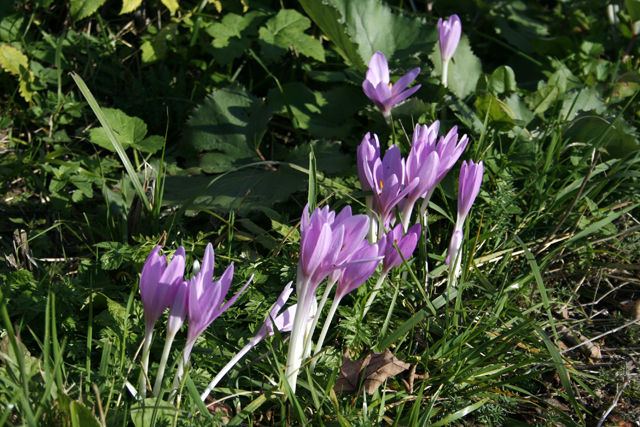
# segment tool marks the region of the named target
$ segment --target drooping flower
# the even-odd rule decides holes
[[[213,389],[230,369],[238,363],[247,352],[265,338],[274,335],[274,328],[281,332],[287,332],[291,330],[297,307],[297,305],[293,305],[280,314],[278,314],[287,301],[290,295],[293,291],[291,281],[282,292],[274,305],[270,311],[262,327],[253,339],[229,361],[227,365],[223,367],[201,395],[201,400],[205,401],[207,397]]]
[[[214,256],[213,246],[209,243],[206,247],[202,264],[199,272],[189,280],[188,301],[188,320],[189,318],[186,346],[174,380],[173,388],[176,389],[181,380],[184,368],[189,360],[191,351],[197,339],[206,328],[235,302],[251,281],[253,275],[240,291],[224,304],[223,303],[231,284],[234,270],[234,263],[230,264],[219,280],[213,282],[214,266]]]
[[[147,258],[142,270],[139,284],[141,297],[143,304],[145,319],[145,338],[143,346],[143,368],[144,372],[141,379],[140,395],[144,398],[146,394],[146,375],[148,371],[149,357],[149,350],[156,322],[173,301],[183,280],[185,263],[185,251],[183,247],[179,247],[168,266],[165,255],[158,255],[161,247],[157,246],[151,252]]]
[[[442,61],[442,82],[443,86],[447,87],[447,83],[448,65],[456,50],[460,41],[461,35],[461,22],[458,16],[454,14],[450,18],[449,20],[444,21],[440,17],[438,24],[439,41]]]
[[[419,89],[421,85],[417,85],[409,89],[405,90],[410,83],[417,77],[420,72],[420,68],[416,68],[410,71],[401,78],[394,85],[390,81],[388,63],[384,54],[380,52],[376,52],[372,57],[369,64],[369,68],[366,74],[366,79],[363,83],[363,89],[366,95],[372,100],[382,113],[387,120],[389,120],[391,108],[413,94]]]

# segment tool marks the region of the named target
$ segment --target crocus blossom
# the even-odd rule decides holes
[[[230,287],[234,270],[234,263],[230,264],[219,280],[213,282],[214,266],[214,251],[210,242],[206,247],[202,264],[199,273],[192,277],[189,282],[188,303],[188,322],[187,342],[174,381],[173,388],[176,389],[181,380],[184,368],[189,360],[191,351],[197,339],[208,326],[234,303],[250,282],[252,278],[245,284],[241,290],[223,305],[223,302]]]
[[[443,86],[447,87],[447,83],[448,65],[456,50],[460,41],[461,35],[461,22],[458,16],[454,14],[449,19],[444,21],[440,17],[438,24],[439,41],[442,61],[442,82]]]
[[[377,135],[368,132],[357,149],[357,168],[362,190],[367,191],[372,191],[374,186],[373,179],[373,171],[376,161],[380,161],[381,157],[380,152],[380,143]],[[369,230],[368,239],[371,243],[376,240],[376,235],[377,221],[376,217],[373,213],[373,209],[374,195],[366,196],[367,214],[371,222]]]
[[[310,345],[305,350],[305,343],[310,341],[313,328],[308,326],[308,321],[316,315],[317,307],[316,291],[321,282],[328,277],[331,272],[344,266],[343,261],[349,257],[349,251],[355,250],[366,234],[369,226],[369,219],[364,215],[351,215],[351,208],[343,210],[336,218],[335,212],[329,210],[328,206],[322,209],[316,208],[310,216],[308,204],[304,210],[301,221],[300,230],[301,237],[300,256],[297,273],[296,290],[298,301],[298,306],[292,330],[285,374],[292,388],[295,392],[297,374],[306,353],[310,352]]]
[[[404,100],[413,94],[419,89],[421,85],[417,85],[409,89],[405,90],[410,83],[420,74],[420,68],[416,68],[410,71],[402,77],[393,85],[390,81],[389,69],[387,60],[384,54],[380,52],[376,52],[371,58],[368,70],[366,74],[366,79],[363,83],[363,89],[365,93],[374,103],[379,109],[387,120],[389,120],[392,107]]]
[[[456,277],[459,273],[461,262],[458,252],[461,246],[463,237],[463,227],[467,216],[479,192],[483,177],[483,161],[476,164],[471,159],[469,163],[463,162],[460,174],[458,196],[458,209],[456,223],[449,250],[447,260],[450,266],[450,272]]]
[[[168,266],[165,255],[158,255],[161,247],[157,245],[151,252],[147,258],[142,270],[139,284],[141,297],[143,304],[145,319],[145,338],[143,346],[143,369],[146,374],[148,370],[149,356],[149,350],[153,335],[154,328],[157,321],[174,299],[183,280],[185,263],[185,251],[183,247],[179,247]],[[144,398],[146,394],[146,376],[144,373],[141,377],[141,384],[140,395]]]
[[[281,332],[287,332],[291,330],[297,306],[293,305],[278,315],[278,314],[287,301],[290,295],[293,291],[292,286],[292,282],[289,282],[282,292],[270,311],[264,324],[254,338],[239,352],[228,363],[216,376],[202,394],[200,399],[204,402],[210,393],[229,370],[238,363],[251,348],[267,337],[274,335],[274,328]]]
[[[381,274],[376,283],[369,298],[365,304],[363,315],[366,315],[378,293],[383,283],[391,269],[403,263],[403,259],[409,259],[415,250],[421,231],[421,227],[419,223],[412,227],[403,236],[403,226],[399,224],[387,233],[383,235],[378,243],[380,248],[380,255],[384,255]]]
[[[166,366],[171,348],[176,335],[182,326],[186,317],[188,310],[188,304],[189,282],[183,281],[179,288],[174,300],[171,305],[169,316],[167,323],[167,327],[165,343],[159,366],[155,384],[153,390],[155,396],[159,396]]]

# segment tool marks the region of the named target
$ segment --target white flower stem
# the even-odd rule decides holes
[[[191,351],[195,342],[194,338],[193,341],[185,346],[185,349],[179,363],[172,385],[171,393],[169,397],[169,401],[171,404],[175,396],[181,383],[184,372],[186,366],[189,361]]]
[[[153,390],[153,393],[155,397],[159,396],[161,390],[164,374],[171,348],[176,334],[169,331],[167,331],[167,335],[157,374],[156,379]]]
[[[445,61],[443,61],[442,68],[442,73],[441,80],[442,84],[446,89],[447,87],[448,70],[449,66],[449,60]]]
[[[365,306],[363,313],[363,319],[369,310],[381,287],[387,275],[387,273],[382,273],[384,274],[381,274],[378,280],[373,289],[372,293],[366,303]]]
[[[402,221],[404,233],[406,233],[409,227],[410,219],[415,203],[415,201],[407,200],[407,203],[404,210],[402,217]]]
[[[316,344],[316,347],[314,352],[314,356],[318,354],[321,350],[322,346],[330,325],[340,301],[339,299],[335,299],[332,304],[319,338]],[[312,359],[310,366],[311,373],[315,368],[317,361],[317,359]]]
[[[211,392],[234,365],[236,365],[252,347],[256,345],[260,340],[256,340],[257,336],[249,342],[242,350],[234,356],[222,370],[220,370],[216,376],[201,395],[200,398],[204,402]]]
[[[298,371],[302,363],[304,347],[304,340],[308,318],[309,304],[307,300],[307,289],[309,285],[308,281],[301,283],[302,277],[296,285],[296,293],[298,297],[298,306],[294,320],[289,343],[289,347],[287,357],[287,363],[285,371],[285,378],[288,381],[293,393],[295,394]]]
[[[309,352],[312,342],[313,332],[316,328],[318,323],[320,314],[322,311],[330,293],[335,283],[335,281],[332,283],[328,282],[318,307],[317,311],[310,328],[310,332],[307,335],[304,346],[304,353]]]
[[[145,338],[143,346],[142,363],[143,371],[141,376],[140,385],[140,395],[142,399],[146,398],[146,392],[148,371],[149,359],[149,354],[150,346],[153,338],[154,326],[156,326],[152,324],[150,325],[146,325],[145,330]]]
[[[370,225],[368,235],[367,237],[371,245],[376,242],[377,242],[377,238],[376,234],[377,228],[377,219],[375,214],[372,208],[373,206],[373,196],[367,196],[366,198],[367,214],[370,220]]]

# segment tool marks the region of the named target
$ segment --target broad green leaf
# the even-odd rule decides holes
[[[631,19],[631,22],[636,23],[634,22],[640,21],[640,0],[625,0],[625,4],[628,12]]]
[[[268,101],[274,110],[286,113],[285,100],[289,103],[292,112],[296,118],[301,128],[306,129],[316,138],[329,138],[333,137],[342,138],[349,136],[352,128],[358,124],[353,117],[356,113],[367,105],[367,99],[360,88],[352,86],[339,86],[327,92],[312,91],[306,86],[301,83],[290,83],[283,86],[284,98],[278,89],[269,90]]]
[[[483,120],[488,115],[488,125],[497,130],[503,132],[508,132],[516,125],[515,120],[515,115],[506,104],[490,94],[485,94],[478,97],[475,103],[478,116]]]
[[[150,41],[145,41],[141,46],[143,63],[146,64],[165,58],[169,49],[167,42],[173,39],[177,36],[177,32],[178,24],[175,22],[171,22],[160,30],[156,36]]]
[[[72,17],[74,21],[80,20],[92,15],[104,4],[106,0],[70,0],[70,12]]]
[[[292,168],[286,164],[276,165],[277,170],[257,169],[245,169],[227,174],[221,177],[197,197],[193,205],[224,212],[237,209],[240,215],[245,215],[251,211],[269,208],[275,203],[285,201],[291,193],[307,189],[307,174]],[[165,192],[163,196],[163,205],[181,205],[188,200],[215,178],[211,176],[186,176],[182,175],[167,176],[165,183]],[[304,168],[308,167],[308,158]]]
[[[479,78],[482,72],[481,60],[476,56],[471,49],[468,38],[463,33],[461,40],[449,66],[448,75],[448,88],[460,98],[464,98],[475,90]],[[439,44],[436,44],[430,56],[429,57],[434,65],[432,72],[432,76],[441,76],[442,72],[442,62]]]
[[[107,119],[118,136],[122,144],[124,149],[128,148],[143,140],[147,133],[147,127],[142,119],[135,117],[130,117],[120,110],[116,109],[102,108]],[[104,128],[100,127],[89,130],[90,140],[95,144],[114,152],[116,151]]]
[[[634,95],[640,88],[640,75],[636,72],[627,72],[619,78],[617,82],[613,86],[611,90],[611,94],[612,102],[619,102],[623,98],[629,97]]]
[[[83,404],[70,398],[65,394],[59,392],[57,396],[58,404],[63,413],[66,414],[72,427],[98,427],[101,425],[89,409]]]
[[[604,141],[604,147],[612,158],[621,158],[634,151],[640,149],[637,139],[633,136],[628,134],[623,127],[624,123],[620,119],[612,128],[608,129],[609,125],[613,118],[605,118],[592,113],[583,113],[578,116],[567,129],[563,136],[569,138],[569,142],[576,142],[593,143],[606,132]]]
[[[600,98],[599,94],[595,87],[592,87],[581,90],[575,90],[569,93],[565,97],[560,115],[560,118],[567,120],[573,120],[579,111],[590,111],[592,110],[599,114],[602,114],[606,108],[604,101]]]
[[[318,171],[329,174],[334,174],[349,169],[353,166],[353,162],[351,156],[340,153],[341,144],[327,141],[315,141],[311,143],[316,161],[316,167]],[[310,144],[302,144],[293,149],[287,158],[288,162],[307,168],[309,164]]]
[[[179,7],[178,0],[161,0],[164,5],[168,8],[172,16],[175,14]]]
[[[387,4],[379,0],[361,0],[357,1],[341,0],[323,0],[329,4],[335,6],[342,16],[352,41],[357,44],[360,56],[367,64],[376,51],[380,51],[389,59],[401,59],[419,52],[430,52],[437,39],[437,33],[435,24],[428,24],[425,19],[405,16],[392,10]]]
[[[243,87],[235,85],[231,87],[213,92],[195,110],[187,122],[183,138],[181,142],[181,150],[184,156],[188,158],[204,151],[211,151],[224,156],[224,161],[218,162],[218,166],[224,166],[228,170],[238,165],[245,164],[260,160],[257,150],[272,115],[272,110],[259,99],[248,93]]]
[[[157,152],[163,148],[165,141],[164,137],[157,135],[152,135],[134,144],[135,148],[138,148],[140,151],[152,154]]]
[[[132,12],[138,8],[142,3],[142,0],[123,0],[123,4],[122,8],[120,12],[121,15],[124,14]]]
[[[22,97],[28,102],[30,102],[35,92],[31,86],[31,84],[34,80],[33,72],[30,70],[28,58],[19,50],[12,46],[6,44],[0,45],[0,66],[6,71],[19,77],[19,90]]]
[[[147,398],[140,402],[135,404],[131,408],[131,418],[135,427],[149,427],[163,425],[172,425],[175,414],[177,410],[172,404],[155,398]]]
[[[222,18],[220,22],[215,22],[206,28],[206,32],[213,38],[212,45],[212,53],[215,59],[222,65],[226,65],[234,59],[243,55],[244,51],[251,46],[251,40],[249,36],[257,35],[257,26],[266,15],[261,11],[252,11],[242,16],[232,13],[228,13]]]
[[[531,109],[537,114],[542,116],[547,109],[548,109],[557,101],[560,91],[558,87],[551,85],[546,85],[537,91],[529,95],[524,99],[530,109]]]
[[[306,13],[315,23],[337,47],[340,54],[350,63],[363,73],[367,71],[367,67],[359,53],[357,43],[351,40],[351,36],[347,32],[347,25],[337,7],[318,0],[299,0]]]
[[[564,58],[575,49],[574,44],[570,38],[566,36],[557,36],[559,37],[541,38],[532,38],[532,47],[537,54],[543,56],[550,56],[560,58]]]
[[[514,115],[516,123],[520,126],[525,126],[536,116],[532,111],[528,109],[526,103],[518,95],[514,93],[510,97],[506,98],[504,102]]]
[[[0,20],[0,40],[9,43],[17,40],[20,34],[20,30],[24,21],[24,17],[19,14],[15,13],[4,17]]]
[[[311,22],[309,19],[293,9],[281,9],[276,16],[267,21],[265,27],[260,28],[259,33],[259,38],[263,47],[263,53],[266,53],[272,60],[277,61],[284,52],[292,46],[300,53],[308,57],[324,62],[324,50],[319,40],[315,39],[303,32],[311,26]],[[273,45],[277,49],[272,49]]]
[[[496,96],[505,93],[515,92],[517,89],[515,74],[512,68],[508,66],[500,66],[492,73],[488,80],[487,89],[489,92]]]

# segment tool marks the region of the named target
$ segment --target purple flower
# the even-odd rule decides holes
[[[380,52],[376,52],[372,57],[369,64],[369,68],[366,74],[366,79],[363,83],[363,89],[366,95],[372,100],[382,113],[385,118],[389,118],[391,108],[407,98],[417,91],[421,85],[417,85],[405,91],[408,85],[417,77],[420,72],[420,68],[416,68],[410,71],[397,81],[394,86],[390,81],[388,63],[386,57]]]
[[[408,231],[403,237],[403,229],[402,225],[398,225],[383,237],[379,242],[383,248],[384,258],[382,270],[382,275],[386,276],[391,269],[399,265],[403,262],[403,258],[408,259],[413,253],[415,249],[421,232],[421,228],[420,224],[416,224],[408,230]],[[396,245],[400,251],[401,256],[396,249]]]
[[[176,251],[172,260],[167,267],[166,255],[159,256],[159,252],[162,247],[158,246],[151,251],[143,267],[140,279],[140,292],[145,314],[145,324],[153,326],[172,302],[183,280],[185,263],[185,251],[183,247],[179,247]]]
[[[369,227],[369,219],[364,215],[352,215],[350,208],[345,208],[338,216],[326,206],[323,210],[317,207],[309,217],[309,205],[304,208],[300,226],[301,240],[296,289],[298,303],[290,340],[287,367],[285,375],[290,382],[291,387],[295,392],[296,376],[304,358],[304,343],[311,337],[312,331],[308,326],[309,319],[316,315],[317,306],[316,291],[321,282],[335,270],[344,266],[352,251],[356,250],[364,239]]]
[[[382,251],[383,247],[378,244],[369,245],[366,241],[364,245],[350,257],[349,261],[354,263],[342,269],[338,282],[336,290],[335,298],[338,302],[347,294],[362,285],[375,271],[381,260]]]
[[[458,197],[458,212],[456,224],[456,230],[461,230],[465,220],[479,192],[483,177],[483,163],[482,161],[476,164],[471,159],[469,163],[463,162],[460,174]]]
[[[375,133],[371,138],[371,133],[368,132],[357,149],[357,164],[359,179],[361,184],[362,190],[369,191],[373,189],[373,170],[376,160],[380,160],[380,144],[377,136]]]
[[[451,255],[453,254],[454,258],[454,262],[462,243],[464,235],[462,230],[455,230],[452,236],[448,250],[447,258],[446,259],[445,264],[450,265],[451,261]]]
[[[458,16],[455,14],[450,16],[449,20],[443,21],[441,17],[438,22],[439,43],[440,45],[441,55],[443,63],[451,60],[456,50],[460,41],[461,35],[461,22]]]
[[[168,267],[165,255],[159,256],[161,246],[157,246],[152,250],[144,264],[141,274],[139,286],[145,317],[145,337],[143,347],[143,371],[148,373],[149,350],[153,335],[155,324],[167,308],[174,300],[183,280],[185,264],[185,251],[183,247],[179,247]],[[146,395],[146,375],[141,375],[140,394],[143,399]]]

